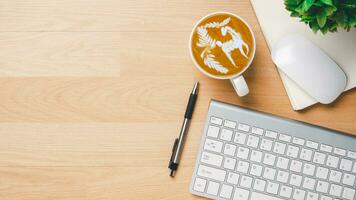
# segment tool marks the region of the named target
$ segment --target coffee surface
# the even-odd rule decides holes
[[[254,40],[252,34],[246,24],[238,18],[229,14],[222,14],[218,13],[207,17],[200,22],[193,31],[191,41],[191,49],[193,58],[200,67],[209,74],[220,77],[228,77],[239,73],[245,69],[252,58],[251,58],[254,52]]]

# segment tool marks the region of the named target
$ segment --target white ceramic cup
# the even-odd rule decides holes
[[[207,15],[202,18],[198,21],[194,27],[190,36],[189,46],[190,52],[191,57],[194,63],[198,70],[209,77],[217,79],[229,79],[231,82],[237,94],[241,97],[246,95],[249,93],[249,89],[245,80],[242,74],[250,67],[255,55],[256,49],[256,42],[254,34],[251,28],[247,22],[244,19],[237,15],[232,13],[226,12],[215,12]],[[231,76],[217,76],[207,73],[197,62],[193,54],[192,45],[192,41],[193,35],[195,31],[201,22],[207,18],[214,15],[219,15],[219,14],[232,16],[238,19],[244,23],[248,28],[251,34],[251,36],[253,40],[253,51],[251,54],[249,61],[246,65],[243,70],[238,73],[230,75]]]

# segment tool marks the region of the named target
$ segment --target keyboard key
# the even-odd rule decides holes
[[[243,159],[247,159],[249,154],[249,149],[244,147],[238,147],[237,152],[237,153],[236,157]]]
[[[329,155],[326,162],[326,165],[333,168],[337,168],[339,162],[339,158],[334,156]]]
[[[316,190],[317,192],[326,193],[327,193],[329,185],[329,183],[327,182],[322,181],[318,181],[317,183]]]
[[[266,192],[267,190],[267,193],[273,194],[277,194],[279,188],[279,184],[278,183],[268,182]]]
[[[212,116],[210,119],[210,123],[215,124],[221,126],[222,124],[222,119]]]
[[[315,185],[316,181],[317,180],[307,177],[305,177],[303,183],[303,188],[310,190],[314,190]]]
[[[288,182],[289,174],[288,172],[282,171],[278,171],[277,176],[277,181],[284,183],[287,183]]]
[[[249,193],[251,193],[247,190],[239,188],[236,188],[235,190],[233,199],[236,200],[248,200],[249,198]]]
[[[225,180],[226,172],[226,171],[219,169],[214,168],[202,165],[199,165],[197,174],[202,177],[209,178],[213,180],[220,181],[222,181],[221,182]]]
[[[263,129],[256,127],[252,127],[251,131],[254,135],[255,134],[262,136],[263,134]]]
[[[263,163],[267,165],[273,166],[274,165],[276,156],[272,155],[273,154],[266,153],[264,156],[264,158]]]
[[[238,130],[239,130],[243,131],[248,132],[250,128],[250,126],[246,124],[239,123],[238,126]]]
[[[354,166],[352,172],[355,173],[356,173],[356,162],[354,162]]]
[[[201,162],[206,164],[213,165],[217,167],[220,167],[222,163],[223,157],[220,155],[215,154],[206,152],[203,152],[201,158]]]
[[[270,140],[266,139],[262,139],[261,142],[260,149],[267,151],[271,151],[273,142]]]
[[[230,158],[229,157],[225,157],[224,161],[224,165],[223,167],[227,169],[234,170],[235,168],[236,163],[236,159]]]
[[[331,185],[330,189],[329,194],[333,196],[339,197],[341,196],[341,192],[342,188],[340,185],[331,184]]]
[[[338,148],[335,147],[334,149],[334,153],[341,156],[345,156],[346,155],[346,151],[344,149]]]
[[[277,132],[272,131],[268,130],[266,130],[265,135],[265,136],[270,138],[275,139],[277,138]]]
[[[212,125],[209,125],[208,129],[207,136],[215,138],[217,138],[220,130],[220,128]]]
[[[302,148],[301,152],[299,157],[301,157],[299,158],[306,161],[310,161],[312,156],[312,152],[311,150]]]
[[[356,160],[356,152],[350,151],[348,151],[347,156],[348,157]]]
[[[307,147],[314,149],[318,149],[318,143],[311,141],[307,141],[306,144]]]
[[[279,154],[284,154],[286,146],[284,143],[276,142],[275,143],[274,147],[273,152]]]
[[[342,173],[338,171],[331,170],[329,180],[333,182],[340,183],[341,179]]]
[[[295,189],[293,195],[293,199],[296,200],[304,200],[305,194],[306,192],[303,190],[299,189]]]
[[[287,169],[289,163],[289,159],[282,157],[278,157],[276,166],[279,168],[286,169]]]
[[[288,145],[287,150],[287,156],[295,158],[297,158],[299,151],[299,147],[294,146],[292,145]]]
[[[256,164],[253,164],[251,165],[250,174],[256,176],[261,176],[262,170],[262,166]]]
[[[223,143],[219,141],[208,139],[207,138],[204,145],[204,149],[207,150],[219,153],[221,152]]]
[[[244,144],[246,139],[246,135],[247,136],[245,133],[237,132],[236,132],[234,140],[234,142],[240,144]]]
[[[302,162],[294,160],[291,161],[290,170],[296,172],[301,172],[302,164]]]
[[[232,193],[233,187],[228,185],[223,184],[221,188],[220,195],[220,196],[224,198],[228,198],[229,199],[231,197]]]
[[[221,152],[222,144],[221,142],[213,140],[207,139],[206,140],[204,145],[204,149],[207,150],[216,152],[220,153]]]
[[[221,140],[227,141],[231,141],[233,135],[233,131],[228,129],[222,129],[220,137]]]
[[[345,173],[343,177],[343,179],[342,183],[350,186],[353,186],[355,181],[355,177],[354,175]]]
[[[340,166],[339,168],[342,170],[349,171],[351,171],[353,162],[350,160],[345,159],[341,159]]]
[[[242,160],[238,161],[238,164],[236,170],[238,172],[245,173],[245,175],[248,171],[249,167],[249,163],[244,161],[240,161]]]
[[[314,153],[313,162],[321,165],[323,165],[325,163],[326,155],[326,154],[318,152],[316,152]]]
[[[263,153],[259,151],[253,150],[252,149],[250,160],[256,162],[261,162]]]
[[[256,200],[283,200],[283,199],[268,195],[260,193],[255,192],[251,192],[251,199]],[[237,199],[235,200],[239,200],[241,199]],[[245,200],[244,198],[243,200]]]
[[[227,127],[234,129],[236,128],[237,123],[233,121],[227,120],[224,121],[224,126]]]
[[[217,196],[220,185],[219,183],[213,181],[209,181],[207,191],[208,194]]]
[[[309,192],[308,191],[306,200],[318,200],[319,196],[317,193],[311,192]]]
[[[284,185],[282,185],[280,191],[279,195],[281,196],[289,199],[291,196],[292,192],[292,188]]]
[[[291,142],[291,136],[283,134],[279,134],[279,140],[286,142]]]
[[[332,149],[332,147],[328,145],[322,144],[320,146],[320,150],[326,152],[331,153]]]
[[[302,180],[302,176],[296,175],[297,174],[293,174],[291,175],[290,184],[298,187],[301,185]]]
[[[342,197],[348,200],[353,200],[355,195],[355,189],[345,188],[344,188]]]
[[[305,142],[305,140],[297,137],[294,137],[292,141],[293,143],[299,145],[303,146]]]
[[[328,175],[329,171],[327,168],[322,167],[318,167],[316,171],[316,177],[320,179],[326,179]]]
[[[314,175],[315,167],[316,166],[308,163],[306,163],[305,165],[304,163],[303,172],[304,174],[312,176]]]
[[[256,190],[260,191],[264,191],[266,183],[266,181],[260,179],[256,179],[254,182],[254,184],[253,188]]]
[[[321,200],[332,200],[332,198],[331,197],[322,195],[320,199]]]
[[[255,148],[257,148],[259,143],[259,138],[255,136],[251,135],[248,137],[247,144],[249,146]]]
[[[206,182],[206,180],[200,178],[196,178],[194,183],[194,187],[193,187],[195,191],[202,192],[206,191],[205,190]]]
[[[248,176],[242,176],[241,178],[240,185],[241,187],[250,188],[252,184],[252,178]]]
[[[239,177],[239,174],[234,173],[230,172],[229,173],[227,178],[227,182],[234,185],[237,185]]]
[[[275,174],[276,174],[276,170],[271,168],[266,167],[264,171],[263,177],[270,180],[274,180]]]
[[[230,144],[226,144],[224,148],[224,154],[231,156],[234,156],[236,151],[236,148],[238,148],[234,145]]]

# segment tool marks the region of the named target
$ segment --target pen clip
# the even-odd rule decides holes
[[[172,155],[171,153],[170,164],[173,160],[175,155],[175,151],[176,151],[179,140],[180,139],[176,138],[172,149]]]

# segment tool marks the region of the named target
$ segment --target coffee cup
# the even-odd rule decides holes
[[[229,79],[231,82],[236,92],[240,96],[244,96],[249,93],[249,89],[245,80],[243,74],[251,65],[251,63],[255,55],[256,47],[256,43],[254,34],[246,21],[237,15],[227,12],[216,12],[207,15],[199,20],[194,27],[190,37],[189,47],[190,49],[190,54],[194,63],[198,70],[209,77],[217,79]]]

